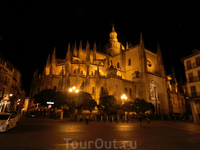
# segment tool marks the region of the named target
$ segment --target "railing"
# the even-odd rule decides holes
[[[189,70],[200,66],[200,62],[194,62],[196,63],[192,63],[189,65],[185,66],[185,70]]]
[[[188,93],[188,97],[193,98],[195,98],[200,97],[200,92],[194,92],[192,93]]]
[[[196,82],[200,81],[200,76],[193,76],[195,77],[187,78],[187,83]]]

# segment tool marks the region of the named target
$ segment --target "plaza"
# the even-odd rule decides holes
[[[124,144],[125,142],[125,149],[130,149],[132,143],[132,148],[136,142],[136,150],[173,150],[177,149],[181,150],[194,149],[200,149],[200,142],[199,144],[200,137],[200,126],[190,122],[178,121],[152,120],[151,125],[144,119],[141,127],[138,120],[134,120],[133,123],[126,123],[118,122],[120,123],[112,122],[114,123],[106,122],[89,122],[88,126],[85,122],[71,122],[64,120],[57,120],[38,118],[31,118],[23,117],[16,128],[13,129],[6,133],[1,133],[0,136],[1,146],[1,150],[9,150],[13,149],[28,150],[52,150],[77,149],[81,149],[81,143],[88,143],[90,140],[90,147],[82,148],[83,149],[91,149],[95,150],[99,148],[105,150],[109,142],[115,141],[115,148],[113,143],[110,148],[108,146],[107,149],[123,149]],[[104,145],[106,141],[107,145]]]

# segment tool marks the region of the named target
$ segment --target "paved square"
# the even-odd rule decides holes
[[[153,121],[150,125],[145,120],[142,122],[143,126],[140,126],[139,121],[136,120],[132,123],[121,123],[112,122],[114,123],[106,122],[107,123],[99,122],[89,122],[88,126],[85,122],[68,122],[65,120],[56,120],[37,118],[26,118],[22,118],[17,127],[11,130],[7,133],[0,133],[1,150],[40,150],[42,149],[47,150],[52,150],[81,149],[91,149],[95,150],[99,148],[100,149],[126,149],[135,148],[138,150],[177,150],[200,149],[200,126],[192,123],[180,121]]]

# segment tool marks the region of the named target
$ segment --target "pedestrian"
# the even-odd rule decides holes
[[[131,118],[132,119],[132,123],[133,123],[134,113]]]
[[[77,121],[77,114],[75,114],[75,121]]]
[[[127,116],[127,122],[128,124],[129,117],[128,113]]]
[[[123,124],[125,119],[124,118],[124,114],[122,120]]]
[[[80,114],[80,118],[79,122],[83,121],[82,120],[82,114]]]
[[[87,114],[85,118],[86,120],[86,124],[88,124],[89,120],[89,115]]]
[[[146,118],[149,124],[151,123],[150,119],[148,118],[148,114],[146,112]]]
[[[142,126],[142,117],[143,116],[139,115],[140,126]]]

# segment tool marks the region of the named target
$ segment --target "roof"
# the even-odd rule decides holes
[[[16,68],[18,67],[16,67],[8,60],[3,56],[0,54],[0,58],[1,58],[7,63],[10,65],[16,70],[21,74],[19,75],[22,75],[20,71],[18,71],[20,70]]]
[[[184,60],[194,56],[198,54],[200,54],[200,51],[196,49],[194,49],[193,52],[194,53],[181,59],[180,59],[183,63]]]

